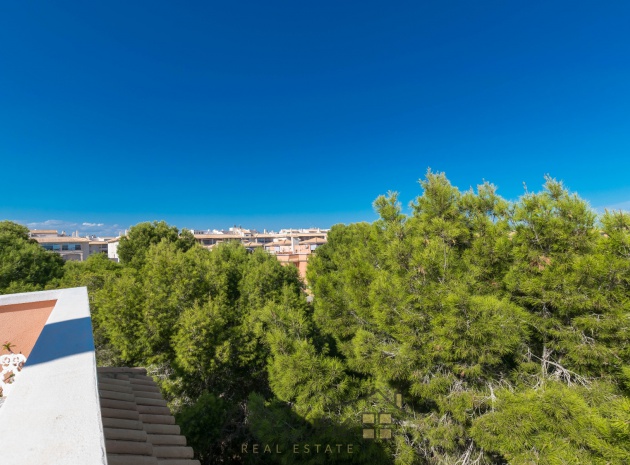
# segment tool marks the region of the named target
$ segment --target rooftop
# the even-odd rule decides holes
[[[6,446],[2,448],[0,463],[4,465],[199,465],[198,461],[192,460],[193,452],[180,432],[156,384],[142,368],[97,368],[96,364],[87,288],[77,288],[7,295],[0,295],[0,340],[10,342],[11,353],[4,354],[1,367],[11,369],[14,375],[6,377],[10,391],[0,398],[0,434]]]
[[[36,240],[39,243],[89,243],[90,241],[89,239],[80,237],[71,237],[66,236],[62,237],[33,237],[32,239]]]
[[[30,230],[30,233],[33,234],[58,234],[58,231],[56,230],[41,230],[33,229],[35,230]]]
[[[17,332],[10,333],[3,326],[4,336],[18,341],[20,330],[26,342],[32,329],[20,327],[14,319],[26,326],[35,319],[40,324],[46,312],[50,312],[40,330],[35,329],[36,339],[23,368],[15,380],[0,409],[0,434],[5,444],[12,444],[2,449],[2,465],[46,464],[83,465],[106,465],[103,428],[99,412],[99,403],[96,379],[96,367],[90,315],[86,288],[69,289],[6,295],[0,296],[0,307],[4,307],[3,314],[13,320],[11,328]]]

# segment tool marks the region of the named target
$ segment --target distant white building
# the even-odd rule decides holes
[[[118,246],[120,241],[120,237],[119,237],[112,239],[107,242],[107,254],[109,259],[116,262],[119,262],[119,259],[117,251]]]
[[[86,260],[89,255],[90,240],[86,238],[66,236],[65,233],[59,234],[55,231],[51,230],[34,230],[30,232],[31,238],[35,240],[45,249],[59,254],[64,260],[81,261]]]
[[[32,238],[53,237],[58,237],[59,235],[57,230],[40,230],[34,229],[36,230],[30,230],[30,237]]]
[[[39,243],[45,249],[59,254],[64,260],[81,261],[87,260],[88,256],[98,253],[109,254],[109,245],[108,238],[102,238],[93,236],[89,237],[78,237],[78,231],[69,236],[63,231],[59,234],[57,230],[30,230],[30,237]]]

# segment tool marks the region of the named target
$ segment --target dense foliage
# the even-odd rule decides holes
[[[63,277],[56,277],[48,286],[88,285],[100,364],[145,365],[156,378],[202,463],[534,464],[630,464],[630,215],[610,211],[598,217],[585,202],[549,177],[541,193],[525,193],[515,204],[502,199],[490,183],[464,193],[452,186],[444,175],[428,172],[409,214],[403,213],[395,192],[374,201],[379,221],[335,226],[309,263],[308,280],[314,300],[309,304],[296,271],[262,251],[248,253],[240,244],[228,243],[207,251],[166,223],[144,223],[131,229],[121,251],[121,265],[96,255],[83,263],[65,263]],[[391,438],[374,439],[363,439],[362,413],[392,413]],[[0,223],[0,246],[11,233],[27,251],[31,245],[20,229]],[[0,292],[18,286],[9,280],[2,251]],[[17,282],[44,285],[27,266]],[[260,453],[252,454],[252,444],[260,444]],[[262,453],[267,443],[273,453]]]
[[[0,294],[5,294],[41,290],[51,280],[63,275],[63,261],[59,255],[50,253],[44,250],[35,240],[29,239],[29,230],[25,227],[9,221],[0,221]]]
[[[630,463],[628,382],[629,336],[630,218],[622,213],[605,213],[599,224],[586,203],[548,177],[543,193],[527,193],[514,205],[498,197],[492,184],[479,185],[477,192],[460,192],[441,174],[428,173],[422,184],[423,194],[412,204],[413,214],[403,215],[394,193],[374,201],[380,218],[376,223],[333,227],[328,242],[309,265],[309,279],[315,295],[314,321],[323,332],[333,338],[344,373],[356,372],[362,381],[389,392],[401,391],[406,402],[398,413],[396,440],[386,444],[398,463],[540,463]]]

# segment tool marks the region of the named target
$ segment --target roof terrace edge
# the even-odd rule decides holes
[[[97,380],[96,363],[87,288],[86,287],[5,295],[0,295],[0,305],[7,305],[52,300],[57,301],[13,389],[0,408],[0,436],[5,444],[11,444],[11,448],[5,448],[2,453],[2,465],[58,465],[107,465]]]

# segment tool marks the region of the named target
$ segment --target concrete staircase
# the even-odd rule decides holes
[[[106,447],[106,451],[109,465],[200,465],[199,460],[193,460],[193,449],[186,446],[186,438],[180,434],[180,429],[162,397],[158,387],[143,368],[108,368],[97,368],[101,411]]]

